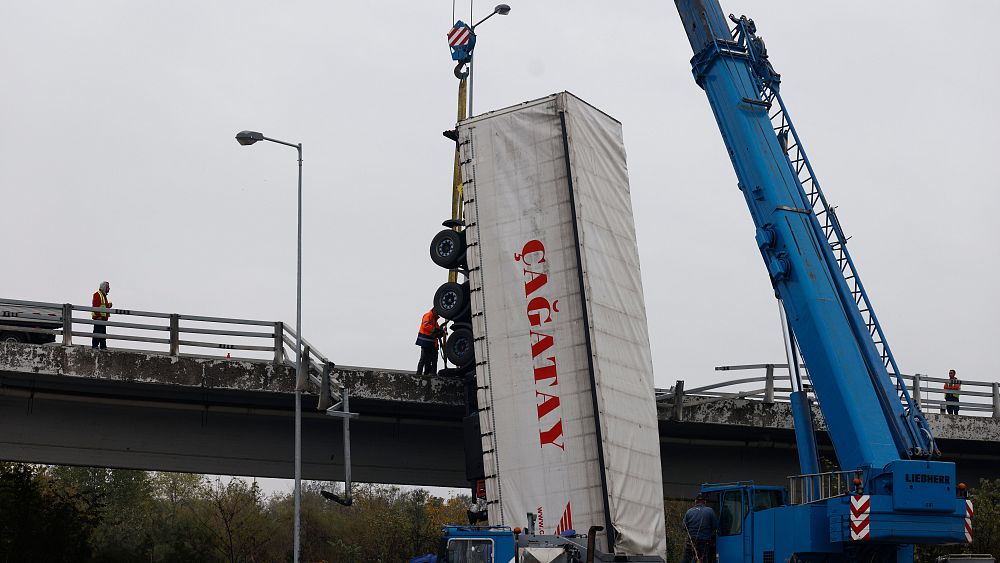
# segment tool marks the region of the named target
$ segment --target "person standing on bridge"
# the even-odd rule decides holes
[[[706,504],[707,496],[703,493],[699,493],[696,498],[696,504],[686,512],[682,524],[687,540],[681,563],[714,563],[714,538],[719,525],[718,517],[713,509]]]
[[[103,281],[99,286],[98,290],[94,293],[92,301],[92,307],[97,308],[110,309],[112,305],[107,296],[110,291],[110,285],[108,281]],[[95,336],[92,339],[92,347],[96,349],[107,349],[107,343],[106,338],[100,338],[96,336],[99,334],[107,335],[107,329],[106,325],[94,324],[93,332]],[[107,321],[111,314],[107,312],[98,312],[96,311],[92,313],[92,320],[99,321]]]
[[[438,325],[438,317],[433,308],[423,315],[415,344],[421,347],[421,353],[416,372],[417,375],[436,375],[437,371],[438,343],[439,338],[443,335],[443,328]]]
[[[959,415],[959,395],[961,388],[961,381],[957,378],[956,371],[953,369],[949,371],[949,381],[944,384],[946,409],[948,414]]]

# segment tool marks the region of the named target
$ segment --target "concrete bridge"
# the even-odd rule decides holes
[[[97,351],[88,347],[0,343],[0,460],[285,478],[291,476],[295,371],[283,362],[199,358],[122,350]],[[455,381],[384,369],[338,367],[335,375],[351,394],[351,410],[362,415],[352,423],[352,465],[354,478],[362,481],[435,486],[465,487],[462,430],[462,388]],[[786,476],[798,473],[790,409],[786,403],[736,398],[689,404],[677,411],[667,403],[660,408],[661,453],[666,497],[690,497],[699,482],[752,479],[760,483],[783,484]],[[978,416],[949,416],[930,413],[928,417],[946,459],[957,462],[960,480],[973,484],[980,478],[1000,478],[1000,419]],[[305,479],[340,480],[343,475],[340,421],[316,411],[317,396],[305,394],[303,426],[303,475]],[[820,413],[816,411],[822,454],[834,458]]]

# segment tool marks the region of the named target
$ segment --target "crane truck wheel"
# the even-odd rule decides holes
[[[445,344],[445,353],[447,360],[459,368],[463,368],[472,364],[475,360],[474,345],[474,338],[472,330],[464,325],[452,331]]]
[[[468,311],[469,307],[469,291],[467,286],[454,282],[446,282],[439,287],[434,297],[434,311],[441,317],[450,320],[458,319]]]
[[[430,247],[430,257],[434,263],[444,268],[451,269],[459,267],[464,260],[466,252],[465,236],[463,232],[458,232],[450,229],[446,229],[439,232],[432,240]]]

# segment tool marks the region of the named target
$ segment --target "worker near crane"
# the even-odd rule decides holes
[[[956,371],[953,369],[949,371],[949,381],[944,384],[946,409],[948,414],[959,415],[959,396],[961,388],[961,380],[957,379]]]
[[[706,504],[707,498],[706,493],[699,493],[696,498],[696,504],[685,513],[682,524],[682,528],[686,535],[687,539],[681,563],[714,563],[714,539],[719,523],[718,518],[714,510]]]
[[[433,308],[423,315],[419,330],[415,344],[421,348],[421,353],[416,372],[417,375],[436,375],[437,369],[438,343],[439,339],[444,333],[443,328],[438,323],[438,316]]]
[[[92,307],[106,309],[110,309],[112,305],[107,296],[110,291],[110,285],[108,281],[103,281],[99,286],[98,290],[93,294]],[[106,338],[101,338],[96,335],[100,334],[107,335],[107,326],[102,324],[95,323],[93,329],[92,347],[96,349],[107,349],[107,343]],[[92,320],[99,321],[108,321],[111,313],[94,311],[92,314]]]

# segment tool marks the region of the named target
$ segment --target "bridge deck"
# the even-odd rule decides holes
[[[17,461],[275,477],[291,477],[294,372],[288,365],[270,362],[182,357],[122,350],[96,351],[86,346],[0,344],[0,458]],[[337,375],[351,395],[351,408],[362,416],[352,424],[353,468],[357,480],[418,485],[465,486],[461,415],[462,388],[459,382],[393,370],[341,367]],[[682,420],[674,420],[670,405],[660,405],[661,452],[666,496],[687,497],[699,482],[749,479],[781,485],[785,476],[797,473],[791,413],[788,404],[742,399],[730,399],[684,407]],[[960,478],[974,484],[979,477],[996,478],[1000,464],[1000,419],[927,414],[946,459],[958,461]],[[336,480],[342,477],[340,421],[316,412],[317,396],[304,395],[303,477]],[[815,411],[824,454],[833,458],[820,413]]]

